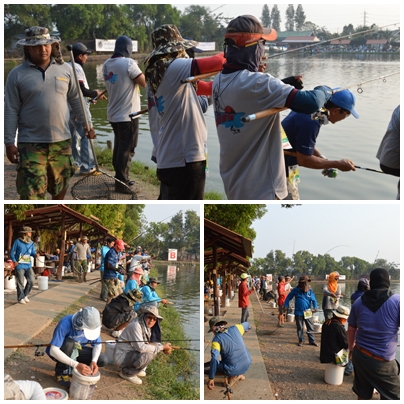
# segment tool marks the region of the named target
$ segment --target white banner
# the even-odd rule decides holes
[[[215,49],[215,42],[199,42],[199,43],[196,47],[204,51],[214,51]]]
[[[177,261],[177,249],[169,249],[168,252],[168,260],[171,261]]]
[[[95,42],[95,51],[100,52],[113,52],[115,47],[115,44],[116,40],[110,40],[96,39]],[[137,53],[138,49],[138,41],[132,41],[133,47],[132,51]]]

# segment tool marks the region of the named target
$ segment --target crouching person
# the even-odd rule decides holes
[[[161,340],[160,321],[164,319],[159,315],[158,310],[155,306],[145,305],[139,309],[137,318],[128,325],[123,331],[121,338],[129,342],[122,342],[116,345],[114,352],[114,360],[115,364],[121,367],[120,376],[134,384],[142,384],[140,377],[146,376],[146,368],[151,361],[162,351],[166,354],[171,354],[171,343],[161,344]]]
[[[128,290],[128,293],[123,293],[110,301],[105,307],[102,314],[102,324],[106,327],[113,330],[111,335],[114,337],[120,337],[122,330],[126,328],[130,322],[137,317],[134,307],[135,303],[142,300],[142,292],[138,289]]]
[[[108,364],[108,359],[106,355],[101,353],[102,345],[102,341],[100,335],[101,327],[100,314],[96,308],[88,306],[74,314],[68,315],[62,318],[56,327],[49,347],[47,347],[46,352],[56,363],[55,370],[55,379],[62,387],[69,388],[70,384],[69,374],[71,374],[71,368],[75,368],[80,373],[85,376],[93,375],[97,374],[99,368]],[[88,344],[92,346],[84,346]]]

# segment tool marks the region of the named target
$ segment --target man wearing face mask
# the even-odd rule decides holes
[[[213,84],[213,101],[217,131],[220,145],[220,172],[228,199],[270,200],[286,198],[287,194],[281,135],[280,117],[278,113],[246,123],[242,122],[243,117],[261,111],[274,108],[289,108],[295,111],[306,113],[313,113],[320,109],[331,96],[332,90],[325,86],[318,87],[310,91],[299,91],[302,87],[299,76],[282,81],[262,71],[262,61],[265,51],[265,41],[274,41],[277,37],[276,31],[263,27],[256,17],[249,15],[242,15],[230,21],[225,34],[225,53],[226,61],[221,72],[216,77]]]
[[[113,128],[114,134],[113,163],[116,178],[129,186],[133,186],[136,182],[129,180],[129,171],[132,158],[134,157],[138,139],[139,123],[139,119],[131,119],[129,116],[132,112],[140,110],[140,96],[139,87],[146,87],[145,77],[136,62],[131,58],[132,50],[132,40],[126,36],[121,36],[116,39],[114,54],[103,64],[103,74],[107,91],[109,96],[109,100],[107,110],[107,118]],[[128,188],[116,186],[116,191],[124,193],[132,193]]]
[[[252,362],[251,357],[245,345],[242,336],[251,328],[249,322],[245,322],[226,328],[227,322],[217,315],[209,320],[210,328],[208,332],[213,332],[214,336],[211,347],[211,359],[209,367],[209,372],[208,389],[213,390],[215,386],[214,379],[216,374],[224,374],[227,379],[227,383],[230,387],[238,380],[245,380],[244,374],[249,368]],[[218,359],[220,355],[221,360]]]
[[[96,308],[88,306],[73,314],[67,315],[60,320],[54,331],[50,346],[46,348],[46,353],[56,362],[55,371],[55,379],[62,387],[69,388],[70,384],[69,376],[71,367],[75,369],[84,376],[94,375],[98,373],[98,368],[108,364],[108,359],[106,355],[101,353],[102,343],[100,335],[101,327],[100,314]]]

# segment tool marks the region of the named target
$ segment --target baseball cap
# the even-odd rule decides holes
[[[233,40],[237,46],[248,46],[253,44],[261,39],[273,41],[277,38],[277,34],[276,30],[269,28],[264,28],[257,18],[251,15],[242,15],[230,21],[226,30],[225,37]]]
[[[73,319],[72,320],[74,325],[80,329],[84,330],[84,335],[88,340],[92,341],[97,339],[100,335],[101,326],[100,315],[99,311],[95,307],[87,306],[79,311],[73,315]]]
[[[360,118],[358,113],[355,109],[355,97],[353,93],[349,90],[345,89],[346,90],[340,90],[336,88],[332,90],[334,92],[330,100],[332,103],[341,108],[347,111],[349,111],[356,119]]]
[[[246,273],[242,273],[240,276],[241,279],[246,279],[248,276],[248,274]]]
[[[115,242],[115,246],[119,248],[119,249],[123,249],[125,248],[123,240],[119,239],[118,238]]]
[[[212,327],[220,323],[223,323],[223,325],[227,325],[227,323],[222,317],[218,316],[213,316],[209,321],[209,328],[208,332],[212,332]]]
[[[81,43],[77,43],[73,45],[73,55],[76,56],[83,54],[90,54],[94,51],[89,49],[83,44]]]

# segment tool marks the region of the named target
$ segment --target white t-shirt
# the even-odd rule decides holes
[[[90,89],[89,88],[85,73],[83,69],[82,65],[76,62],[75,64],[75,68],[77,75],[77,76],[79,82],[83,82],[86,89]],[[71,66],[72,66],[72,63],[70,62],[67,63]]]
[[[103,66],[103,74],[108,94],[108,98],[107,117],[108,121],[113,123],[130,121],[129,114],[140,110],[140,97],[139,88],[134,79],[143,73],[136,63],[132,58],[111,58],[106,61]]]
[[[180,81],[190,76],[191,70],[192,59],[180,58],[173,61],[167,69],[155,95],[155,101],[157,110],[160,117],[160,126],[156,151],[157,165],[159,169],[179,167],[183,167],[186,163],[204,161],[205,157],[204,151],[207,139],[207,130],[205,121],[201,107],[197,96],[192,84],[182,84]]]
[[[229,74],[217,74],[213,84],[213,101],[217,130],[220,146],[220,172],[224,185],[227,198],[233,200],[274,200],[276,195],[280,200],[287,196],[286,176],[285,171],[281,137],[281,127],[279,113],[247,123],[240,121],[244,116],[271,108],[284,108],[288,96],[294,88],[267,74],[243,70]]]

